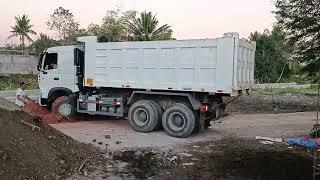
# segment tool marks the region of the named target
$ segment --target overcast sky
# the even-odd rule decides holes
[[[161,25],[165,23],[171,25],[174,32],[174,36],[178,39],[212,38],[221,36],[225,32],[239,32],[241,37],[246,37],[255,30],[262,31],[266,28],[270,29],[275,21],[273,13],[274,7],[273,0],[89,0],[0,0],[0,47],[6,43],[16,42],[15,41],[6,39],[9,35],[10,27],[14,25],[14,16],[18,15],[27,14],[31,20],[31,22],[34,26],[34,30],[38,33],[42,32],[47,33],[48,29],[45,23],[48,19],[53,10],[60,6],[71,10],[83,28],[92,22],[100,24],[107,10],[113,10],[119,8],[123,10],[136,10],[140,11],[147,10],[156,13]]]

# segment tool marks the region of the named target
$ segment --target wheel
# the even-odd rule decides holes
[[[75,109],[73,104],[69,97],[65,96],[62,96],[58,98],[52,103],[52,105],[51,109],[53,113],[55,113],[59,114],[64,117],[72,117],[75,113]]]
[[[153,100],[149,100],[147,101],[151,102],[156,109],[158,113],[158,121],[156,129],[162,129],[162,116],[163,112],[162,108],[159,103]]]
[[[145,133],[153,131],[157,126],[158,120],[158,111],[153,107],[154,105],[150,102],[145,100],[141,100],[136,102],[129,108],[128,117],[128,119],[131,126],[136,131]]]
[[[167,133],[169,135],[174,137],[183,138],[190,136],[194,130],[196,125],[196,120],[194,112],[186,105],[178,103],[171,106],[164,111],[162,118],[162,123],[163,127]]]

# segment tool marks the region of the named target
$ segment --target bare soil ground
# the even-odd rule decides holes
[[[8,178],[35,179],[52,179],[52,177],[72,179],[214,179],[228,180],[249,179],[269,180],[285,179],[296,180],[312,178],[312,159],[310,151],[297,148],[289,149],[287,145],[281,144],[265,145],[253,139],[257,136],[282,137],[284,138],[307,135],[314,122],[315,112],[301,112],[315,110],[316,102],[315,96],[289,94],[274,96],[274,104],[271,95],[260,95],[256,94],[251,97],[242,97],[229,104],[227,111],[229,115],[221,123],[211,126],[207,131],[199,133],[187,139],[180,139],[169,137],[163,132],[156,132],[145,134],[134,132],[125,120],[118,120],[107,118],[89,119],[92,121],[83,121],[68,123],[59,123],[52,126],[67,135],[62,134],[45,125],[37,124],[47,131],[35,132],[18,121],[23,119],[36,124],[24,114],[19,113],[15,110],[10,113],[1,111],[0,120],[0,173]],[[80,174],[76,169],[87,159]],[[92,144],[100,149],[98,150],[90,145],[78,143],[77,141]],[[67,136],[71,136],[74,140]]]

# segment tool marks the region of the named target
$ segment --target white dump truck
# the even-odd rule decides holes
[[[210,121],[216,120],[224,114],[225,104],[222,100],[223,96],[235,97],[250,92],[254,82],[255,43],[239,39],[238,33],[226,33],[223,37],[214,39],[154,41],[132,42],[98,42],[98,38],[94,36],[82,37],[77,38],[82,45],[52,47],[47,49],[41,54],[38,67],[39,73],[39,84],[41,92],[40,104],[49,108],[65,117],[69,117],[77,113],[84,113],[92,115],[102,115],[118,117],[127,117],[133,129],[137,131],[146,133],[163,128],[170,136],[179,137],[187,137],[199,129],[204,129],[210,126]]]

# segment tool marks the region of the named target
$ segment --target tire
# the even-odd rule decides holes
[[[153,131],[157,126],[158,120],[158,112],[152,103],[148,101],[144,100],[142,100],[135,102],[129,109],[128,115],[128,119],[130,124],[133,129],[139,132],[145,133]]]
[[[75,111],[74,104],[70,98],[66,96],[62,96],[58,98],[52,103],[51,112],[52,110],[52,112],[60,115],[66,118],[69,118],[75,115]]]
[[[194,113],[188,106],[183,104],[178,103],[171,106],[164,111],[162,118],[162,123],[163,127],[169,136],[180,138],[185,138],[191,135],[195,128],[196,124],[196,118]]]
[[[147,101],[151,102],[156,109],[158,113],[158,121],[156,129],[158,129],[156,130],[162,129],[162,116],[163,112],[162,108],[159,103],[153,100],[149,100]]]

